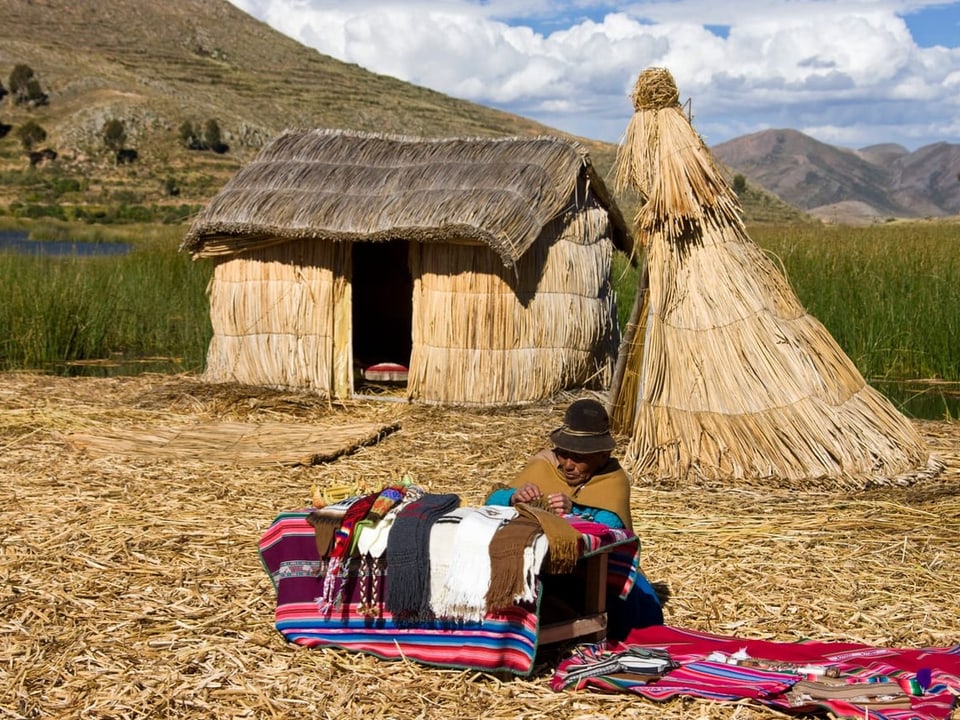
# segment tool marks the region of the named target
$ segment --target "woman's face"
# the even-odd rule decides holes
[[[559,448],[555,448],[554,452],[558,460],[558,467],[569,485],[576,486],[588,481],[608,460],[610,455],[610,451],[605,451],[585,454],[575,453]]]

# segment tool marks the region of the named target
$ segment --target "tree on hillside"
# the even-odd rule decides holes
[[[34,71],[28,65],[22,64],[18,64],[14,66],[9,77],[10,91],[14,94],[15,98],[20,94],[26,92],[26,85],[34,76]]]
[[[35,106],[46,105],[48,101],[48,96],[42,89],[33,69],[29,66],[21,63],[14,66],[9,79],[10,91],[13,94],[15,105],[28,104]]]
[[[47,132],[39,124],[32,120],[29,120],[18,128],[17,135],[25,150],[29,152],[37,145],[47,139]]]
[[[101,132],[101,136],[106,149],[116,152],[123,148],[126,140],[126,132],[124,124],[120,119],[110,119],[105,122]]]
[[[199,133],[194,125],[191,121],[184,121],[181,125],[179,131],[179,136],[181,141],[187,149],[194,150],[202,149],[202,144],[200,138]]]
[[[111,119],[105,122],[101,132],[101,137],[107,149],[115,152],[115,165],[135,163],[138,159],[138,150],[124,147],[127,138],[124,123],[118,119]]]
[[[746,179],[744,175],[738,173],[734,175],[732,188],[735,193],[739,195],[745,191],[747,187]]]
[[[5,124],[0,120],[0,139],[6,136],[10,130],[12,126]],[[8,93],[7,89],[6,89],[3,84],[0,80],[0,102],[2,102],[4,98]]]
[[[209,119],[205,122],[203,137],[205,147],[212,150],[216,151],[222,146],[221,131],[218,122],[214,119]]]
[[[204,124],[202,129],[189,121],[185,121],[180,125],[179,136],[185,147],[191,150],[210,150],[221,154],[227,152],[230,148],[222,140],[222,136],[219,124],[216,119],[208,119]]]

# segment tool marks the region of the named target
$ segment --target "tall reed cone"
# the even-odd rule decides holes
[[[635,110],[617,157],[616,186],[639,191],[642,201],[636,217],[638,236],[646,250],[646,261],[635,321],[627,329],[618,364],[622,369],[609,397],[614,428],[630,437],[624,464],[639,481],[751,479],[792,483],[821,479],[851,487],[893,483],[905,484],[938,474],[944,465],[931,456],[913,425],[878,392],[870,387],[824,326],[802,307],[785,277],[746,233],[738,200],[682,109],[674,79],[665,68],[649,68],[640,74],[633,93]]]

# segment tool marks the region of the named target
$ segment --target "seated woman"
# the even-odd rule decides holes
[[[612,454],[616,444],[609,431],[609,418],[603,404],[591,399],[581,399],[572,403],[565,412],[563,425],[549,434],[553,446],[536,453],[508,487],[492,491],[485,504],[509,505],[540,502],[561,516],[573,515],[614,528],[633,529],[630,508],[630,479]],[[633,628],[663,623],[662,607],[656,592],[640,572],[636,583],[625,601],[615,596],[608,599],[609,635],[611,639],[621,639]]]

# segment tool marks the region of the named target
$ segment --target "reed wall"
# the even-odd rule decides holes
[[[489,247],[411,244],[411,268],[414,279],[413,344],[408,392],[412,398],[433,402],[486,405],[523,403],[544,399],[563,389],[579,385],[606,386],[619,338],[610,278],[613,249],[606,212],[592,204],[580,212],[570,212],[548,225],[539,239],[514,268],[506,268]]]
[[[279,388],[307,389],[328,395],[332,389],[335,326],[334,319],[335,268],[342,264],[343,245],[302,241],[278,245],[218,261],[208,290],[213,334],[208,351],[204,379],[214,382],[230,382]]]

